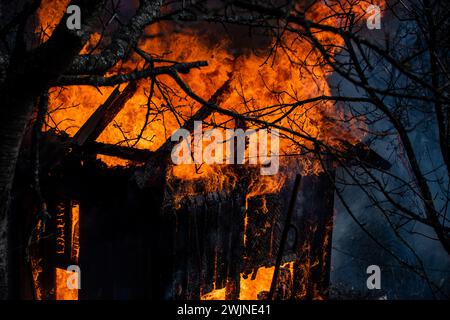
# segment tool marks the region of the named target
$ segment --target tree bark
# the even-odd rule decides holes
[[[10,200],[10,192],[12,185],[15,167],[23,135],[24,130],[30,116],[32,103],[29,101],[24,103],[22,108],[10,108],[2,107],[0,110],[0,117],[3,121],[0,127],[0,147],[1,151],[0,156],[0,299],[4,299],[8,298],[8,280],[9,276],[8,259],[10,253],[8,249],[9,208]]]
[[[80,6],[85,14],[84,23],[81,31],[72,31],[66,28],[65,19],[57,27],[48,41],[39,47],[28,52],[20,51],[15,51],[16,56],[12,57],[10,65],[4,81],[0,88],[0,100],[3,104],[0,108],[0,118],[2,122],[0,128],[0,259],[0,299],[9,299],[9,283],[10,271],[8,267],[9,263],[8,233],[10,229],[8,215],[10,200],[10,193],[14,177],[15,167],[26,126],[30,118],[34,102],[41,93],[48,89],[51,83],[57,79],[72,62],[74,58],[81,50],[88,38],[91,30],[92,19],[101,8],[102,0],[80,0],[73,2]]]

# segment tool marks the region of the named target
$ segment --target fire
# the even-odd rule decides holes
[[[261,267],[257,269],[257,274],[254,280],[251,279],[251,276],[244,276],[244,274],[241,274],[240,281],[240,293],[239,300],[260,300],[269,292],[272,281],[274,271],[276,267]],[[225,300],[225,292],[226,288],[221,289],[217,289],[205,294],[200,298],[203,300]],[[289,270],[292,277],[293,271],[293,263],[285,263],[282,267],[290,269]]]
[[[341,122],[345,115],[333,102],[320,102],[291,109],[291,105],[297,101],[321,95],[330,95],[327,77],[333,71],[322,63],[323,59],[310,43],[303,40],[293,33],[286,32],[277,43],[274,39],[269,46],[283,45],[268,59],[267,48],[243,51],[238,54],[232,51],[230,42],[225,38],[213,44],[202,33],[187,28],[182,32],[170,32],[174,28],[168,21],[150,26],[146,31],[147,35],[163,34],[163,37],[146,37],[139,44],[139,48],[155,57],[163,58],[167,60],[184,62],[206,60],[209,66],[182,75],[183,80],[200,96],[207,99],[231,76],[233,91],[221,102],[221,107],[281,125],[338,148],[340,138],[354,144],[362,139],[365,129],[357,119]],[[154,95],[149,103],[150,80],[143,80],[138,83],[138,90],[96,141],[122,145],[155,151],[201,106],[187,97],[169,76],[160,76],[154,90]],[[63,88],[53,88],[50,93],[50,110],[47,121],[49,129],[56,128],[73,136],[94,111],[104,102],[114,89],[110,87],[71,86]],[[176,179],[189,182],[203,180],[206,192],[233,188],[239,179],[220,165],[210,166],[203,164],[171,167],[168,173],[168,182]],[[339,12],[351,5],[358,14],[364,12],[367,2],[343,3],[339,1],[326,1],[330,6],[319,0],[309,11],[308,18],[315,20],[331,17],[322,21],[337,26],[340,22],[333,14],[334,9]],[[46,40],[62,16],[69,1],[65,0],[52,1],[43,0],[38,13],[38,19],[41,27],[36,30],[47,29],[41,40]],[[260,267],[255,280],[241,276],[241,299],[257,299],[258,293],[269,290],[274,268]],[[285,182],[287,174],[274,176],[256,177],[251,181],[247,197],[278,192]],[[313,143],[307,139],[286,135],[280,142],[281,154],[299,153],[303,148],[314,149]],[[144,67],[146,61],[134,53],[127,61],[123,61],[109,71],[108,75],[133,71]],[[320,163],[310,154],[297,159],[303,174],[313,174],[321,171]],[[229,117],[214,113],[204,121],[211,127],[234,128],[235,122]],[[322,32],[317,35],[323,42],[338,48],[343,40],[334,34]],[[175,197],[180,198],[195,194],[191,182],[176,190]],[[100,34],[93,34],[81,53],[89,53],[101,39]],[[202,295],[202,299],[224,299],[225,288]],[[124,160],[103,156],[97,157],[111,166],[128,164]],[[57,298],[77,298],[71,293],[67,293],[58,285]],[[58,284],[65,282],[62,271],[56,269]],[[144,125],[142,139],[136,141]],[[145,123],[148,106],[150,110],[147,124]]]
[[[79,209],[79,205],[75,205],[72,209],[72,232],[71,237],[72,241],[71,246],[71,259],[72,261],[77,263],[79,258]]]
[[[207,60],[209,65],[204,68],[191,70],[188,74],[182,76],[194,92],[207,99],[231,74],[233,91],[221,105],[225,108],[262,119],[269,122],[282,118],[278,123],[333,145],[338,145],[337,139],[345,139],[350,142],[357,142],[363,136],[356,121],[350,122],[345,126],[329,119],[340,118],[340,111],[331,103],[318,103],[312,107],[298,107],[287,116],[283,117],[295,101],[330,93],[326,78],[330,72],[327,68],[315,65],[320,58],[312,49],[310,44],[300,41],[292,34],[287,34],[281,41],[292,50],[287,53],[280,49],[268,60],[263,52],[245,52],[238,55],[231,53],[229,42],[225,39],[211,46],[204,37],[189,30],[185,33],[174,33],[166,32],[163,39],[148,37],[139,44],[140,49],[167,60],[182,61]],[[149,122],[143,133],[143,137],[134,147],[155,150],[165,142],[174,131],[200,107],[197,103],[185,98],[185,94],[179,90],[173,80],[166,76],[160,76],[160,86],[156,86],[152,102]],[[113,89],[109,87],[96,88],[87,86],[72,86],[61,89],[56,88],[51,91],[51,110],[50,124],[73,135],[99,105],[103,103]],[[143,126],[148,103],[149,81],[140,81],[137,93],[126,104],[121,112],[99,137],[98,141],[112,144],[133,145]],[[281,141],[281,151],[286,154],[298,152],[298,145],[313,148],[311,141],[294,137],[287,137]],[[109,74],[142,68],[145,61],[135,53],[129,60],[111,70]],[[217,126],[234,127],[234,122],[230,118],[219,114],[215,114],[205,120],[213,127]],[[173,170],[175,177],[186,179],[198,178],[198,170],[184,166]],[[315,160],[305,155],[302,160],[305,172],[319,172],[320,166]],[[157,34],[172,28],[169,24],[150,26],[146,31],[147,34]],[[99,40],[99,35],[94,34],[82,53],[86,52]],[[329,13],[329,9],[318,2],[316,11],[319,16]],[[101,158],[110,165],[124,164],[101,155]],[[340,41],[327,33],[330,43]],[[166,90],[166,85],[175,90],[172,94]],[[172,108],[168,106],[168,101],[172,103]]]
[[[30,266],[32,276],[33,290],[33,294],[36,300],[42,300],[44,297],[43,293],[41,289],[40,279],[40,275],[43,270],[42,263],[41,265],[42,259],[38,256],[38,252],[35,253],[33,249],[37,251],[34,247],[30,245],[28,249],[27,256]],[[33,230],[33,235],[36,240],[36,242],[40,240],[40,231],[42,227],[41,221],[39,221],[34,231]],[[30,243],[33,244],[35,243]]]
[[[68,275],[69,275],[66,270],[58,268],[57,267],[55,271],[56,273],[56,280],[57,284],[56,289],[56,300],[78,300],[78,290],[76,289],[69,289],[67,286]]]
[[[273,275],[275,268],[273,267],[265,268],[267,267],[262,267],[258,269],[256,278],[253,281],[250,276],[245,279],[241,274],[240,287],[240,295],[239,300],[258,300],[258,294],[265,291],[268,292],[270,289],[271,284]]]
[[[267,267],[262,267],[258,269],[256,278],[252,281],[250,277],[244,278],[243,274],[241,274],[240,283],[240,293],[239,300],[258,300],[258,293],[270,290],[270,287],[274,270],[274,267],[266,268]],[[203,300],[225,300],[225,293],[226,287],[221,289],[217,289],[205,294],[200,298]]]
[[[56,300],[78,300],[78,289],[68,289],[67,282],[69,274],[66,270],[59,268],[55,268],[55,279],[56,283],[55,288],[55,296]],[[70,256],[73,263],[78,263],[79,253],[79,205],[73,205],[71,212],[71,249]]]
[[[37,11],[37,17],[39,26],[35,29],[40,35],[40,40],[44,42],[50,37],[54,30],[57,25],[60,21],[64,15],[66,9],[70,2],[70,0],[60,0],[56,1],[50,0],[42,0],[39,7]]]

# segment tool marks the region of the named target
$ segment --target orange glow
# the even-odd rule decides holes
[[[55,268],[55,275],[56,286],[55,294],[56,300],[78,300],[78,290],[74,289],[68,289],[67,284],[68,274],[66,270],[58,268]],[[71,249],[70,256],[73,263],[78,263],[79,255],[79,205],[77,204],[72,207],[71,214],[71,223],[72,227],[71,234]]]
[[[271,46],[282,45],[271,57],[266,56],[269,50],[248,50],[237,55],[233,53],[230,42],[225,38],[211,45],[204,34],[196,33],[187,27],[183,32],[171,32],[172,24],[165,22],[153,25],[146,29],[146,35],[165,34],[164,38],[156,37],[147,37],[138,44],[140,49],[154,56],[173,61],[188,62],[203,60],[208,61],[208,66],[193,70],[181,76],[194,92],[206,100],[228,79],[232,79],[232,92],[219,104],[223,108],[253,117],[257,117],[269,123],[276,121],[280,125],[339,149],[343,140],[353,144],[362,140],[366,127],[357,119],[341,121],[345,116],[341,108],[331,102],[317,102],[313,104],[301,105],[291,110],[292,105],[297,101],[332,93],[326,79],[332,72],[331,68],[323,63],[323,57],[307,42],[294,33],[287,31],[278,42],[272,41]],[[146,118],[150,80],[139,80],[138,90],[98,138],[99,142],[122,145],[155,151],[188,119],[200,108],[199,104],[188,97],[169,76],[158,76],[161,86],[156,86],[150,105],[150,115],[141,140],[135,144],[135,139],[140,133]],[[48,129],[57,128],[73,136],[99,106],[104,102],[114,89],[113,87],[71,86],[63,88],[52,88],[50,92],[50,114],[47,120]],[[203,193],[233,189],[241,177],[224,165],[203,165],[199,167],[194,165],[169,166],[168,185],[177,180],[187,182],[174,190],[173,199],[175,208],[178,200],[195,194],[193,181],[203,181]],[[361,17],[368,2],[326,1],[333,4],[330,8],[321,1],[316,2],[308,12],[308,18],[335,26],[341,23],[334,15],[334,10],[341,11],[350,7]],[[45,41],[51,33],[55,24],[60,20],[69,0],[43,0],[38,13],[38,21],[46,31],[41,40]],[[260,267],[255,280],[240,278],[240,299],[257,299],[258,293],[269,290],[274,268]],[[247,198],[279,192],[289,173],[272,176],[250,176]],[[311,150],[315,146],[310,140],[287,134],[280,141],[281,155],[297,154],[305,148]],[[107,75],[131,72],[145,67],[145,60],[135,53],[126,61],[122,61],[110,70]],[[314,174],[321,172],[321,164],[311,153],[295,158],[302,163],[295,173]],[[236,124],[228,116],[213,114],[205,120],[205,128],[218,127],[233,128]],[[344,43],[341,37],[322,31],[316,35],[333,54]],[[68,300],[77,298],[77,291],[66,292],[64,270],[57,269],[57,297]],[[98,159],[110,166],[123,166],[130,163],[121,159],[98,155]],[[201,299],[225,299],[225,288],[204,294]],[[100,34],[94,33],[81,53],[89,53],[100,39]],[[315,261],[306,266],[306,273],[314,265]],[[250,128],[257,129],[256,125],[246,123]],[[164,90],[167,85],[173,92]],[[169,63],[161,63],[156,66],[163,66]],[[169,100],[173,107],[168,107]],[[247,218],[244,223],[247,228]]]
[[[38,247],[34,245],[40,240],[40,231],[42,227],[41,221],[39,221],[36,226],[33,232],[32,238],[36,239],[35,242],[31,244],[29,248],[28,257],[31,269],[32,277],[34,288],[33,287],[34,293],[34,299],[39,300],[45,299],[42,291],[40,280],[39,282],[40,275],[43,271],[42,264],[42,259],[39,255]]]
[[[256,277],[253,281],[250,274],[245,280],[243,274],[241,274],[240,283],[240,293],[239,300],[258,300],[258,294],[265,292],[268,293],[270,289],[271,284],[275,267],[259,267],[257,273]],[[225,288],[217,289],[205,294],[200,298],[203,300],[225,300]],[[293,263],[287,263],[281,266],[284,267],[288,267],[292,276],[293,272],[292,267]]]
[[[68,289],[67,284],[68,274],[66,270],[58,268],[55,269],[56,275],[56,284],[57,282],[56,291],[56,300],[78,300],[78,290],[76,289]]]
[[[60,0],[56,1],[52,0],[42,0],[39,7],[37,11],[37,17],[39,25],[35,32],[39,32],[41,36],[41,41],[46,41],[50,37],[54,30],[57,25],[63,17],[70,0]]]
[[[185,33],[167,33],[164,39],[150,38],[141,41],[139,45],[140,49],[166,59],[177,61],[193,61],[204,60],[208,61],[208,66],[200,69],[195,69],[182,76],[194,92],[207,99],[226,81],[231,73],[233,90],[220,106],[240,113],[246,112],[250,115],[270,122],[283,116],[290,108],[289,106],[279,107],[280,103],[287,104],[330,92],[326,79],[331,70],[326,67],[316,65],[320,58],[309,43],[297,39],[295,34],[287,33],[282,40],[283,44],[290,47],[290,53],[279,50],[267,61],[267,55],[260,53],[246,52],[236,56],[231,53],[226,38],[211,46],[201,35],[190,31]],[[330,102],[321,102],[314,105],[299,106],[286,117],[279,121],[281,125],[326,142],[333,146],[340,146],[339,139],[344,139],[351,143],[359,141],[363,135],[360,123],[355,120],[344,124],[330,119],[342,117],[341,112]],[[107,87],[97,88],[86,86],[72,86],[62,89],[53,89],[50,97],[52,114],[49,123],[73,135],[99,105],[104,102],[113,89]],[[159,80],[177,91],[179,96],[169,97],[177,111],[177,117],[167,106],[167,102],[157,87],[151,104],[155,114],[150,117],[151,122],[144,131],[143,137],[135,147],[155,150],[164,143],[177,128],[201,106],[186,97],[168,76],[159,76]],[[143,126],[147,107],[147,97],[149,90],[149,81],[141,81],[137,92],[126,104],[123,109],[97,140],[101,142],[126,145],[125,140],[130,139],[132,144]],[[281,140],[281,153],[292,153],[298,151],[298,144],[310,148],[314,147],[310,141],[297,137],[291,136]],[[131,71],[144,66],[144,60],[134,53],[129,60],[111,70],[108,74]],[[180,179],[193,179],[199,176],[193,165],[175,168],[172,173]],[[308,173],[315,173],[321,171],[319,162],[308,155],[301,158],[303,170]],[[220,124],[233,128],[234,122],[228,117],[216,114],[205,120],[213,126]],[[329,8],[318,2],[314,8],[314,18],[321,18],[331,13]],[[162,30],[170,30],[170,24],[151,25],[146,31],[147,34],[156,34]],[[330,34],[322,33],[323,41],[337,45],[342,43],[341,39]],[[123,165],[127,163],[110,157],[98,156],[109,165]],[[280,184],[279,178],[275,181],[265,180],[259,188],[272,188],[273,184]],[[98,41],[99,35],[95,33],[82,53]],[[203,172],[213,173],[215,169],[209,170],[205,164]],[[39,14],[42,20],[43,12]]]
[[[79,249],[80,251],[79,244],[79,206],[78,204],[72,207],[72,233],[71,240],[72,238],[71,245],[71,260],[76,263],[78,263],[79,255]]]
[[[251,280],[251,276],[249,276],[245,280],[241,274],[240,287],[240,293],[239,300],[258,300],[258,293],[265,291],[269,292],[271,284],[274,270],[274,267],[265,268],[267,267],[262,267],[258,269],[258,271],[255,280]]]

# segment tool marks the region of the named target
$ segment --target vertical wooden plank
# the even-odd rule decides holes
[[[303,198],[308,200],[302,202],[302,216],[297,225],[299,232],[298,257],[294,266],[294,282],[293,295],[295,299],[326,299],[328,295],[329,287],[330,264],[331,250],[331,240],[333,220],[334,196],[334,188],[330,183],[328,177],[324,174],[306,177],[303,181],[301,193]]]
[[[215,253],[216,255],[217,227],[217,214],[216,205],[218,198],[218,194],[214,192],[205,196],[205,201],[202,210],[202,216],[203,224],[201,233],[205,236],[203,237],[202,264],[201,293],[202,295],[213,290],[214,288],[214,282],[216,258]]]
[[[278,194],[267,194],[265,195],[259,195],[248,199],[246,236],[245,257],[245,263],[244,268],[246,273],[252,272],[253,268],[264,265],[271,266],[275,263],[275,259],[278,248],[281,231],[279,223],[283,216],[282,213],[283,207]],[[286,249],[286,254],[290,251]]]
[[[218,221],[218,228],[216,258],[216,265],[215,288],[218,289],[224,288],[226,284],[226,279],[228,264],[229,241],[230,227],[230,214],[231,210],[230,203],[226,201],[227,197],[223,197],[218,203],[217,211]]]
[[[239,299],[240,289],[240,275],[242,268],[243,246],[244,221],[245,211],[245,197],[242,191],[239,188],[233,192],[232,199],[232,210],[230,215],[231,219],[230,224],[229,258],[228,265],[225,298],[228,300],[235,300]]]
[[[41,271],[39,275],[39,284],[41,291],[41,296],[42,300],[55,300],[55,294],[56,276],[55,272],[56,260],[56,237],[51,235],[56,233],[57,228],[56,219],[52,219],[49,221],[47,220],[45,224],[46,228],[45,233],[42,228],[40,232],[38,245],[39,249],[39,257],[41,259]],[[64,214],[60,212],[64,210],[59,200],[52,200],[48,202],[47,207],[48,213],[53,217]],[[42,226],[42,219],[41,224]]]

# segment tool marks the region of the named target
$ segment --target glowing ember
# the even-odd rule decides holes
[[[258,300],[258,294],[261,292],[270,290],[273,274],[275,268],[273,267],[268,268],[262,267],[258,269],[256,279],[252,281],[250,276],[245,280],[241,274],[240,287],[240,300]]]
[[[246,279],[241,273],[240,284],[240,293],[239,300],[257,300],[261,298],[261,294],[264,296],[264,294],[269,292],[275,267],[259,267],[257,273],[256,277],[253,281],[249,275]],[[225,300],[225,288],[217,289],[205,294],[200,298],[203,300]],[[286,263],[281,267],[285,267],[289,268],[292,277],[292,263]]]
[[[76,263],[78,263],[79,255],[79,205],[76,205],[72,207],[72,235],[71,240],[72,238],[71,249],[71,260]]]
[[[70,273],[63,269],[57,268],[55,270],[56,275],[55,278],[56,284],[56,288],[55,292],[56,300],[78,300],[78,289],[69,289],[67,286],[67,280]],[[71,212],[71,223],[72,227],[71,238],[71,253],[70,251],[71,260],[74,264],[78,263],[79,253],[79,205],[73,205]]]
[[[67,282],[69,274],[70,275],[66,270],[58,268],[57,267],[55,271],[56,273],[56,284],[57,282],[56,290],[56,300],[78,300],[78,290],[76,289],[69,289],[67,286]]]

